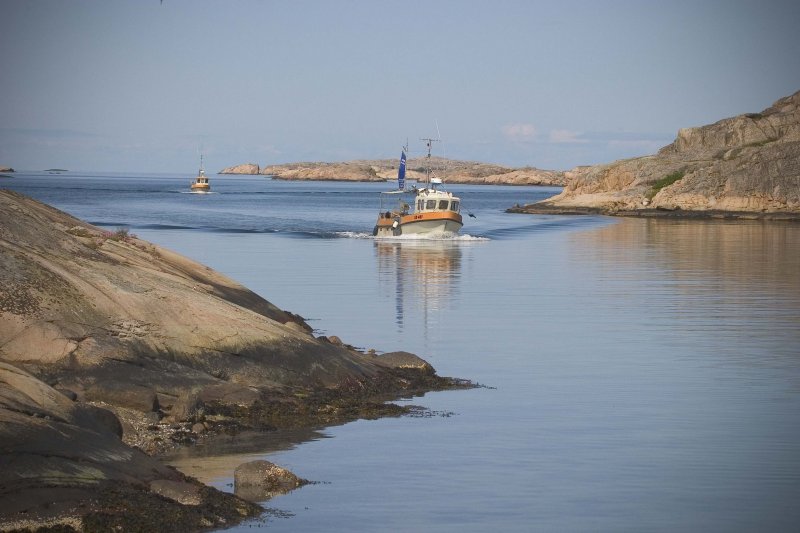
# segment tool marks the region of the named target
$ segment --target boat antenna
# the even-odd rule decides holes
[[[427,146],[427,154],[426,159],[427,157],[426,172],[426,182],[429,186],[430,183],[431,165],[430,163],[432,142],[440,142],[440,139],[426,138],[422,138],[421,140],[425,141]]]
[[[203,159],[203,144],[201,143],[198,149],[200,157],[200,167],[199,174],[202,175],[204,174]]]
[[[435,120],[435,125],[436,125],[438,141],[442,143],[442,157],[445,161],[443,162],[444,168],[443,172],[447,171],[447,159],[445,147],[443,140],[442,140],[438,124],[438,120]]]

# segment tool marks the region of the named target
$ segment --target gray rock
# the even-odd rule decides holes
[[[191,422],[201,421],[205,413],[205,405],[202,399],[196,394],[188,394],[177,399],[170,409],[170,420],[176,422],[186,421]]]
[[[73,401],[76,401],[78,397],[77,393],[69,389],[59,388],[61,387],[55,387],[55,391],[56,390],[61,393],[68,398]]]
[[[159,410],[159,402],[156,393],[153,389],[143,386],[129,383],[119,380],[115,380],[117,381],[98,383],[88,388],[85,393],[87,401],[97,401],[128,408],[147,413],[154,412]]]
[[[151,482],[149,486],[152,492],[181,504],[196,506],[202,503],[200,488],[197,484],[182,481],[159,479]]]
[[[0,531],[11,529],[21,521],[56,520],[71,517],[80,524],[79,515],[91,512],[97,506],[97,492],[109,489],[141,493],[142,488],[150,487],[177,501],[195,501],[189,496],[207,490],[201,483],[186,478],[175,470],[121,441],[111,415],[107,411],[74,402],[30,374],[12,365],[0,361],[0,485]]]
[[[180,398],[195,394],[202,402],[245,407],[252,406],[262,395],[299,388],[334,388],[377,376],[383,369],[374,358],[339,345],[316,339],[301,317],[284,311],[229,278],[191,260],[131,236],[117,238],[64,213],[12,191],[0,190],[0,360],[18,363],[64,388],[77,392],[77,398],[144,413],[172,412],[173,419],[195,421],[197,405],[175,405]],[[126,423],[125,439],[144,425]]]
[[[308,481],[298,477],[290,471],[265,460],[257,460],[239,465],[234,472],[234,480],[235,494],[249,501],[262,501],[278,494],[284,494],[294,489],[309,483]]]
[[[113,412],[103,408],[87,404],[76,404],[76,417],[83,426],[93,428],[100,432],[106,432],[122,438],[123,434],[123,428],[119,419]]]
[[[376,358],[380,364],[394,368],[408,368],[420,370],[427,374],[434,374],[436,370],[426,361],[413,353],[402,351],[395,351],[376,356]]]

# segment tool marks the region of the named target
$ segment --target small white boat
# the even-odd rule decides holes
[[[194,192],[210,192],[210,185],[208,177],[206,177],[203,166],[203,157],[201,153],[200,158],[200,167],[198,175],[191,184],[190,188]]]
[[[426,164],[426,179],[422,188],[415,187],[410,190],[405,190],[406,148],[405,146],[401,156],[398,174],[398,190],[381,193],[381,208],[372,234],[377,237],[397,237],[403,235],[456,234],[464,224],[460,212],[460,199],[444,189],[441,179],[431,175],[430,163]],[[393,208],[385,208],[384,202],[393,196],[397,196],[397,205]],[[410,211],[411,206],[404,201],[402,195],[414,193],[413,211]],[[437,139],[424,139],[427,143],[428,152],[427,157],[429,162],[431,155],[431,143]]]

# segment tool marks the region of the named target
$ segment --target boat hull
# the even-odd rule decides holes
[[[380,216],[372,234],[377,237],[397,237],[403,235],[433,235],[449,233],[457,234],[463,225],[461,215],[451,212],[443,212],[439,213],[427,213],[390,217]]]
[[[191,186],[191,190],[195,192],[209,192],[210,190],[210,185],[206,184],[192,184]]]

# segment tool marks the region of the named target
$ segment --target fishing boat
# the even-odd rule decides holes
[[[416,186],[409,190],[405,189],[406,154],[407,146],[402,150],[398,172],[398,190],[381,193],[381,205],[377,221],[373,231],[375,237],[397,237],[403,235],[429,235],[456,234],[463,225],[460,209],[460,199],[444,189],[442,180],[432,174],[430,163],[432,142],[438,139],[423,139],[427,143],[426,176],[421,189]],[[412,206],[405,202],[403,195],[414,194]],[[385,208],[385,203],[395,203],[394,207]]]
[[[194,192],[210,192],[210,185],[208,177],[205,174],[203,164],[203,156],[201,153],[200,158],[200,167],[199,172],[197,176],[191,184],[191,190]]]

